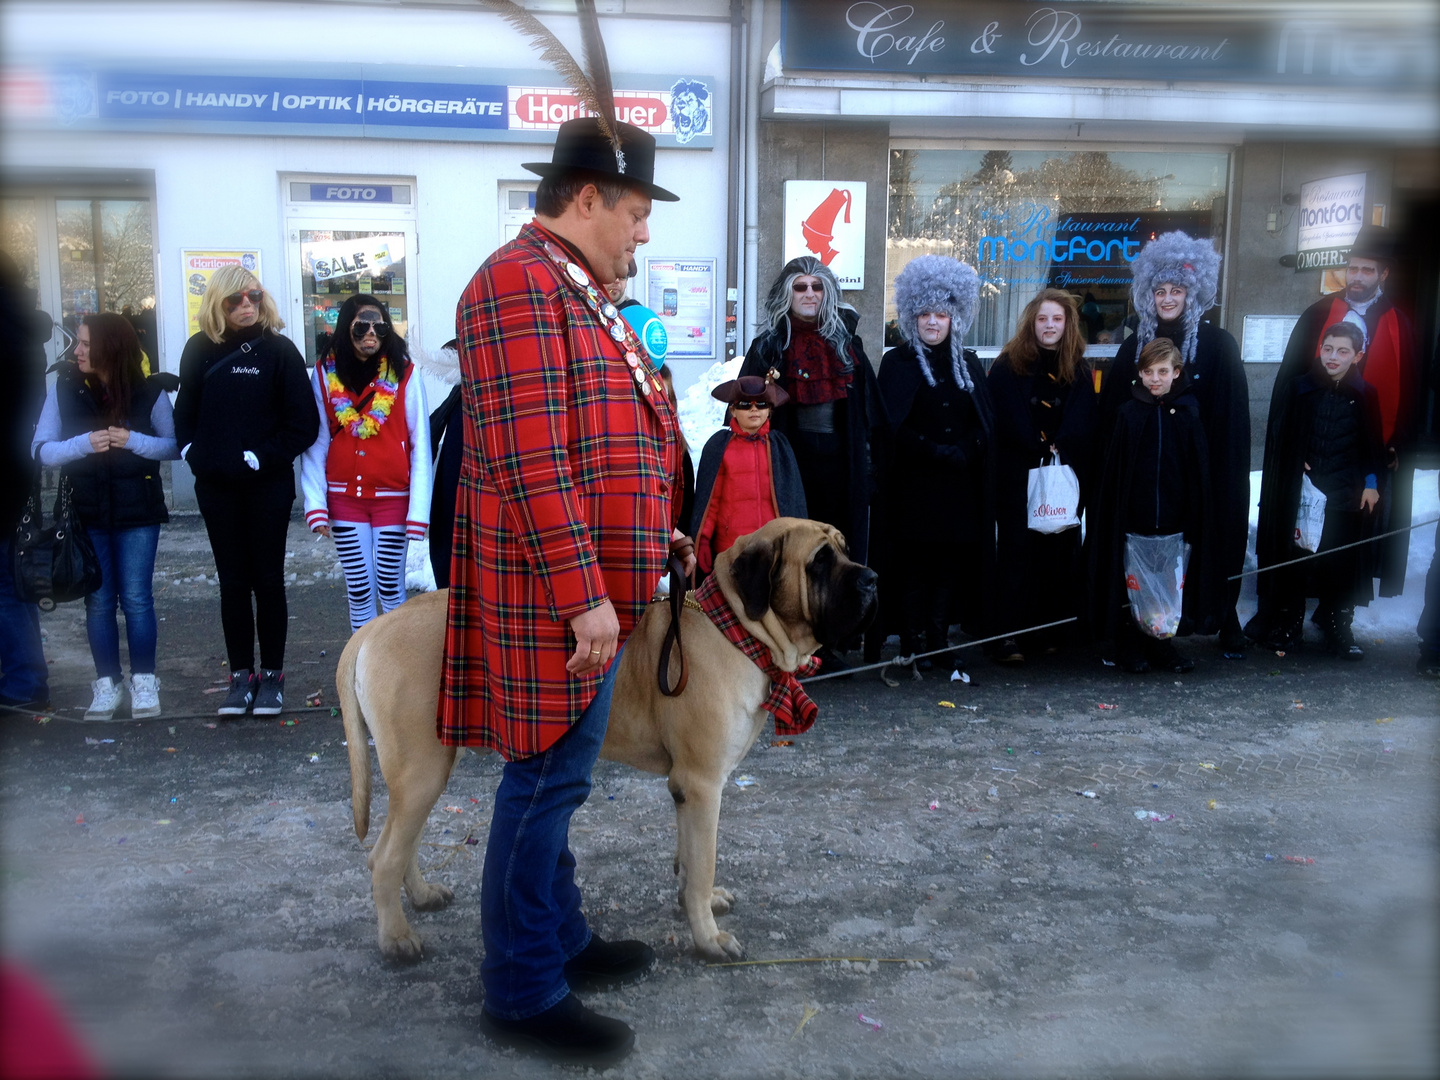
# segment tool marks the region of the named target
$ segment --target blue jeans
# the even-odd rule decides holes
[[[13,534],[0,537],[0,698],[18,703],[49,700],[48,671],[43,651],[37,604],[24,602],[16,595],[12,573]]]
[[[152,582],[160,528],[159,524],[120,530],[87,529],[100,563],[103,581],[100,588],[85,598],[87,634],[98,677],[110,677],[118,682],[122,674],[116,613],[117,604],[125,615],[131,674],[154,674],[156,665],[157,623],[154,610]]]
[[[574,881],[575,860],[568,846],[568,822],[591,791],[591,772],[605,737],[622,647],[607,670],[594,699],[568,731],[550,749],[538,755],[506,763],[496,795],[482,875],[481,916],[485,955],[481,966],[485,1011],[505,1021],[532,1017],[558,1004],[570,991],[563,974],[563,965],[588,945],[592,934],[580,909],[581,895]]]

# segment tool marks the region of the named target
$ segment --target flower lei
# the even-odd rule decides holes
[[[374,382],[375,390],[369,399],[366,410],[363,414],[357,410],[354,395],[346,388],[338,377],[332,352],[324,362],[327,393],[338,422],[353,437],[367,439],[377,434],[381,426],[389,416],[397,397],[398,385],[387,362],[382,362],[381,369]]]

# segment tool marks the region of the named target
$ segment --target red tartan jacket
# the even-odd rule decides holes
[[[617,345],[579,288],[544,250],[549,234],[533,222],[482,264],[462,296],[457,311],[465,440],[456,507],[447,629],[438,728],[442,744],[492,747],[508,760],[542,753],[567,731],[594,696],[600,676],[575,677],[564,668],[576,645],[567,620],[610,599],[618,616],[622,642],[638,621],[665,566],[677,502],[675,479],[679,471],[678,425],[663,388],[643,394]]]

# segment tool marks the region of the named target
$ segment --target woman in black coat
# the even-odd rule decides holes
[[[958,621],[969,634],[986,634],[993,616],[994,544],[994,410],[978,358],[961,343],[975,315],[979,279],[969,266],[944,256],[922,256],[909,262],[896,279],[897,326],[904,342],[885,355],[877,381],[893,430],[881,484],[883,507],[875,516],[876,557],[880,563],[881,631],[900,634],[900,665],[922,649],[927,652],[946,648],[948,626]]]
[[[1057,452],[1062,463],[1075,469],[1084,492],[1091,457],[1097,404],[1092,372],[1084,356],[1085,338],[1073,296],[1058,289],[1044,289],[1026,305],[1015,335],[991,367],[987,381],[996,411],[996,498],[998,578],[1013,603],[1007,603],[999,632],[1063,620],[1083,611],[1081,541],[1079,525],[1057,533],[1041,533],[1028,528],[1028,484],[1030,470],[1048,462]],[[1001,663],[1024,663],[1025,649],[1051,652],[1070,635],[1066,626],[1004,640],[994,655]]]
[[[277,715],[283,708],[283,663],[288,624],[284,579],[285,544],[295,491],[293,462],[319,435],[319,416],[302,357],[292,342],[278,332],[284,327],[272,298],[243,266],[224,266],[214,274],[200,305],[200,331],[188,340],[180,362],[180,387],[175,406],[176,439],[195,477],[196,499],[207,527],[220,581],[221,617],[231,674],[229,693],[218,709],[220,715]],[[261,674],[254,676],[254,640],[259,637]]]
[[[1223,580],[1243,572],[1249,531],[1251,440],[1247,378],[1236,340],[1226,331],[1201,319],[1217,300],[1221,257],[1208,238],[1194,238],[1175,230],[1147,243],[1132,264],[1132,299],[1138,318],[1138,332],[1123,342],[1102,385],[1098,450],[1105,446],[1121,405],[1128,401],[1137,382],[1136,356],[1151,339],[1168,338],[1179,348],[1208,446],[1209,504],[1215,517],[1217,558]],[[1247,642],[1235,610],[1241,585],[1238,579],[1216,581],[1225,615],[1219,630],[1221,648],[1229,657],[1242,657]]]

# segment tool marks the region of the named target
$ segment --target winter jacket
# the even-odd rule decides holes
[[[807,517],[805,495],[793,450],[783,435],[770,430],[768,422],[754,435],[746,435],[732,418],[728,427],[712,435],[702,452],[694,508],[689,528],[696,543],[698,568],[702,575],[710,574],[715,556],[728,549],[736,539],[756,530],[776,517]]]
[[[45,397],[45,360],[43,344],[50,334],[50,318],[35,309],[35,292],[18,284],[0,285],[0,325],[3,329],[9,385],[0,402],[0,529],[7,538],[13,533],[33,485],[35,466],[30,450],[35,423]]]
[[[399,384],[393,408],[373,436],[363,439],[354,436],[341,426],[326,390],[324,364],[315,366],[310,383],[319,417],[319,434],[302,458],[301,476],[307,527],[313,531],[330,522],[328,495],[342,494],[357,498],[403,498],[408,500],[406,529],[409,539],[423,540],[430,518],[432,490],[432,464],[428,406],[421,377],[412,363]],[[367,392],[375,389],[373,380]]]
[[[1116,642],[1122,619],[1129,619],[1124,578],[1125,534],[1166,535],[1182,533],[1192,548],[1186,574],[1181,634],[1217,632],[1228,594],[1216,552],[1214,515],[1210,511],[1209,455],[1196,397],[1183,372],[1166,396],[1155,398],[1141,385],[1133,386],[1130,399],[1117,412],[1087,519],[1087,546],[1092,631],[1102,646]]]
[[[254,326],[228,333],[218,345],[201,332],[193,335],[185,345],[180,364],[180,386],[175,405],[176,439],[196,478],[236,482],[293,476],[293,460],[316,440],[320,424],[302,357],[290,339]],[[254,455],[260,468],[252,469],[245,460],[246,451]]]
[[[885,414],[879,400],[875,374],[856,331],[858,316],[849,308],[841,308],[840,314],[850,334],[849,358],[855,369],[845,399],[835,402],[835,430],[844,439],[846,476],[850,497],[848,521],[833,523],[845,534],[851,558],[864,563],[868,558],[874,443],[883,439],[886,428]],[[779,373],[782,388],[787,387],[787,365],[784,354],[789,343],[790,323],[787,317],[777,326],[756,337],[748,349],[739,374],[763,376],[773,369]],[[795,404],[789,403],[775,410],[771,419],[772,431],[784,434],[793,444],[797,429]]]
[[[178,457],[170,402],[154,376],[135,386],[128,419],[117,425],[105,417],[102,403],[75,364],[67,362],[61,366],[38,423],[33,444],[42,464],[60,467],[72,486],[74,508],[86,527],[117,530],[156,525],[169,521],[158,462]],[[124,425],[130,432],[126,447],[97,452],[89,440],[90,432]]]

